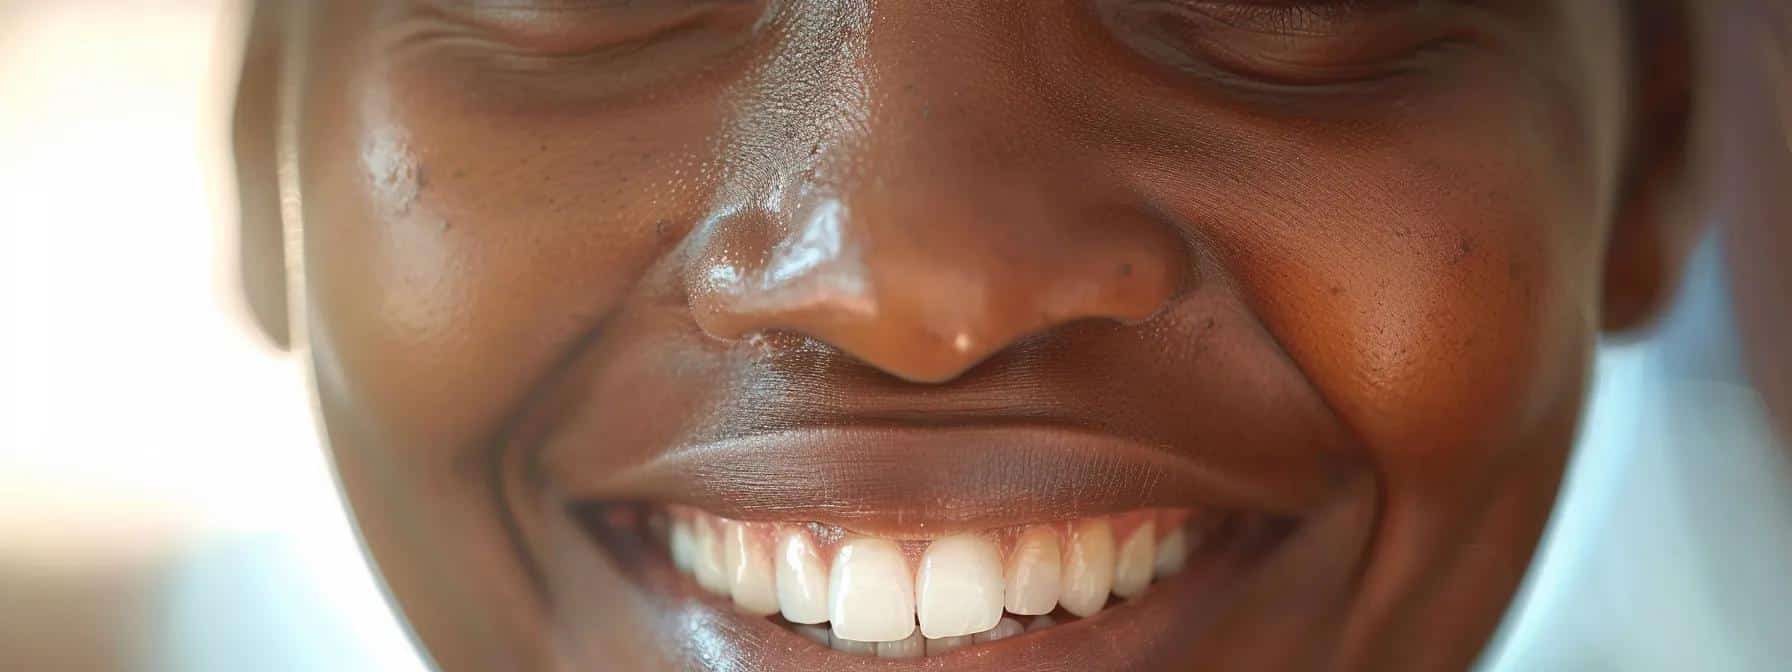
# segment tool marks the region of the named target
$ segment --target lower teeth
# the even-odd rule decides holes
[[[1004,614],[995,627],[980,633],[938,638],[927,638],[917,629],[907,638],[890,642],[863,642],[837,637],[827,624],[812,625],[792,624],[779,618],[773,619],[795,634],[818,645],[846,653],[887,658],[908,658],[935,657],[978,644],[990,643],[1035,632],[1078,619],[1061,611],[1054,614],[1034,616]]]

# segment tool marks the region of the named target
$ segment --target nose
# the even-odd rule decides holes
[[[695,320],[711,336],[732,340],[760,332],[794,332],[818,340],[897,377],[916,382],[947,382],[1019,339],[1063,323],[1085,319],[1144,320],[1171,301],[1184,284],[1189,262],[1183,238],[1138,198],[1097,170],[1084,142],[1052,146],[1048,103],[1029,101],[1025,87],[982,73],[971,83],[939,77],[977,59],[977,53],[927,55],[909,48],[891,58],[853,58],[841,65],[802,63],[792,83],[758,83],[749,90],[774,92],[771,100],[742,99],[724,160],[734,178],[691,240],[688,289]],[[883,63],[881,71],[853,70],[866,62]],[[817,87],[814,96],[792,95],[804,86]]]

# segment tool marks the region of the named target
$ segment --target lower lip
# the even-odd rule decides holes
[[[1191,557],[1186,571],[1154,584],[1148,592],[1133,600],[1116,604],[1092,616],[1008,639],[975,645],[937,657],[909,659],[878,659],[840,652],[806,639],[774,619],[736,613],[726,597],[715,597],[699,589],[691,579],[674,568],[652,523],[658,508],[638,503],[574,506],[574,513],[618,571],[663,607],[684,648],[698,653],[704,665],[716,669],[811,669],[852,670],[949,669],[958,670],[1069,669],[1137,669],[1138,664],[1163,657],[1162,647],[1181,647],[1198,638],[1226,608],[1258,567],[1288,538],[1296,525],[1288,519],[1250,518],[1229,541]],[[1065,668],[1066,661],[1085,661]]]

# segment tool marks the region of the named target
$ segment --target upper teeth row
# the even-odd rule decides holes
[[[1192,545],[1186,513],[1138,513],[1015,529],[1004,549],[994,534],[961,534],[928,541],[914,568],[897,540],[850,535],[828,550],[803,525],[744,523],[686,510],[674,511],[669,538],[674,564],[710,592],[731,597],[740,610],[759,615],[780,614],[793,624],[830,623],[834,638],[859,642],[893,642],[910,639],[917,629],[928,640],[967,637],[996,628],[1005,611],[1019,615],[1043,615],[1059,607],[1082,618],[1102,610],[1111,594],[1127,599],[1143,592],[1155,576],[1167,576],[1183,569]]]

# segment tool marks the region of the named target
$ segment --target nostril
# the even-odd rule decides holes
[[[950,211],[927,213],[933,218],[895,217],[890,210],[853,212],[841,201],[818,200],[784,224],[765,217],[714,217],[696,239],[689,270],[692,317],[710,336],[735,341],[757,333],[789,332],[816,340],[903,380],[932,383],[952,380],[991,355],[1028,336],[1061,324],[1089,318],[1139,322],[1161,310],[1183,289],[1189,269],[1182,239],[1169,227],[1147,217],[942,221]]]
[[[689,271],[692,308],[699,325],[712,336],[732,340],[757,331],[787,329],[815,337],[816,323],[875,319],[877,308],[871,279],[860,253],[858,239],[845,233],[840,202],[826,199],[811,206],[789,225],[778,225],[768,218],[737,216],[714,218],[705,226]]]
[[[687,277],[693,318],[709,336],[734,341],[755,333],[786,331],[819,341],[898,378],[916,382],[945,382],[1026,336],[1084,318],[1140,322],[1167,306],[1184,288],[1190,270],[1185,242],[1172,226],[1141,210],[1062,207],[1036,190],[1011,187],[968,197],[878,189],[856,194],[859,200],[817,196],[775,211],[739,209],[711,217],[692,237]]]

